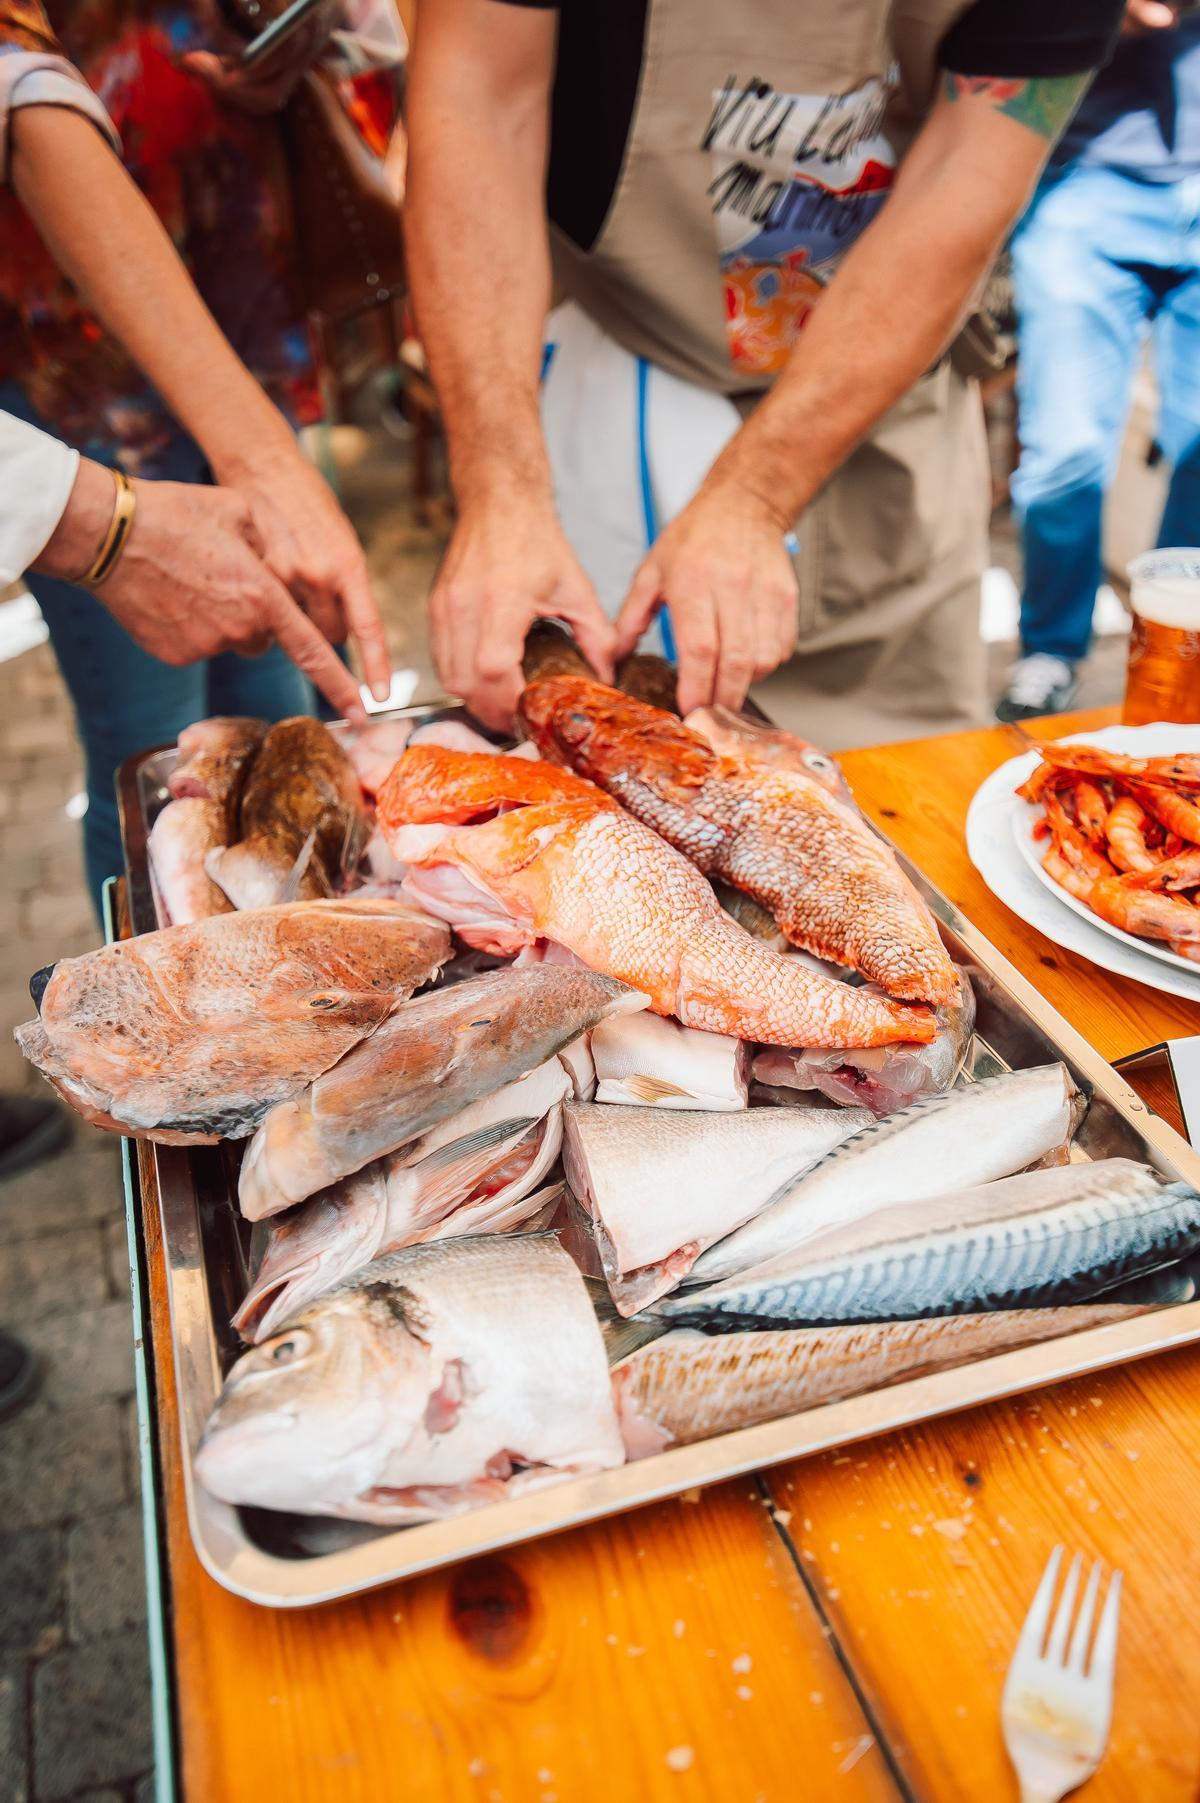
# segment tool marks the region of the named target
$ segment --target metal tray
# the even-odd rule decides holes
[[[248,1233],[234,1202],[235,1160],[222,1148],[152,1147],[159,1189],[189,1523],[199,1559],[215,1580],[241,1597],[275,1608],[316,1604],[766,1466],[1200,1339],[1200,1300],[1029,1347],[747,1428],[444,1521],[391,1530],[236,1508],[215,1501],[193,1481],[192,1460],[224,1373],[242,1348],[228,1323],[246,1287]],[[967,1078],[1062,1059],[1091,1103],[1077,1143],[1083,1156],[1130,1155],[1200,1188],[1200,1155],[1160,1119],[947,899],[902,859],[937,918],[950,954],[972,976],[977,998],[976,1042]],[[166,780],[177,753],[171,747],[128,761],[118,778],[133,930],[141,933],[157,924],[146,854],[146,834],[166,796]],[[435,718],[452,710],[443,705],[398,710],[395,717]]]

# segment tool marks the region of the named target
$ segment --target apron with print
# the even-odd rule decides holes
[[[885,203],[904,149],[935,95],[937,46],[968,0],[649,0],[641,81],[622,167],[606,221],[590,252],[554,232],[556,286],[568,303],[551,323],[556,348],[544,390],[543,413],[563,524],[612,612],[652,533],[686,503],[709,464],[780,368],[845,251]],[[918,383],[850,456],[797,523],[798,659],[788,672],[788,717],[809,736],[842,746],[983,720],[983,654],[977,621],[990,489],[977,390],[948,357]],[[633,458],[613,451],[614,423],[626,410],[636,439]],[[605,460],[622,470],[605,491]]]

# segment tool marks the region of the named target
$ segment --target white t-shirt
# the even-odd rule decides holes
[[[41,553],[61,519],[74,484],[80,454],[49,435],[6,412],[0,410],[0,588],[17,581]]]

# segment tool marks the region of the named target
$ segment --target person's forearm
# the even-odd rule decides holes
[[[116,337],[204,451],[219,479],[235,482],[250,443],[261,460],[277,444],[291,450],[290,430],[226,341],[191,282],[158,218],[90,120],[63,107],[31,106],[15,111],[12,121],[11,183],[53,256],[105,327]]]
[[[881,214],[852,249],[811,315],[779,381],[711,470],[707,485],[741,487],[769,507],[785,531],[868,430],[941,355],[965,319],[982,280],[1025,201],[1056,131],[1087,80],[1018,84],[1056,92],[1033,97],[1026,115],[973,91],[951,101],[955,77],[947,77],[947,91],[916,143]]]
[[[550,477],[538,412],[542,332],[550,298],[550,271],[544,199],[548,82],[522,80],[510,94],[498,99],[485,62],[456,57],[433,4],[418,29],[408,93],[409,159],[406,222],[407,255],[417,322],[445,422],[454,488],[460,507],[512,484],[550,496]]]

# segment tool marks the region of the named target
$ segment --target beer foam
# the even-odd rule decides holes
[[[1166,548],[1146,553],[1133,561],[1127,570],[1131,580],[1130,604],[1134,612],[1145,620],[1167,628],[1191,632],[1200,630],[1200,551],[1181,548]]]

